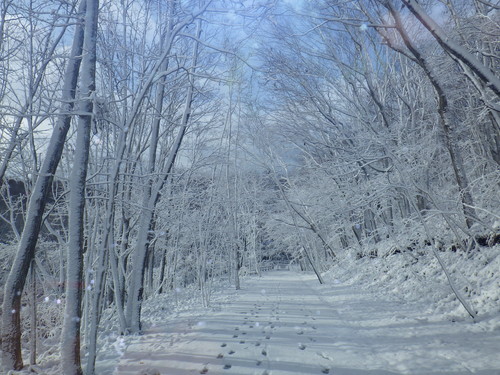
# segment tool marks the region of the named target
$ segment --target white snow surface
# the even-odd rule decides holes
[[[445,374],[456,375],[467,374],[500,375],[500,246],[478,249],[472,253],[445,251],[440,254],[457,288],[478,314],[478,319],[474,323],[451,291],[443,272],[430,250],[422,246],[418,252],[394,253],[394,249],[402,248],[396,243],[377,247],[378,257],[358,259],[353,251],[340,254],[335,263],[320,265],[329,272],[323,273],[326,284],[320,286],[313,274],[290,271],[265,272],[262,278],[255,276],[242,277],[242,290],[227,289],[228,280],[217,280],[212,285],[211,306],[205,309],[200,302],[199,291],[193,286],[178,288],[145,301],[142,313],[144,336],[119,336],[113,309],[106,310],[101,323],[98,342],[99,350],[96,365],[96,375],[115,375],[252,374],[265,375],[292,374],[417,374],[428,375]],[[26,374],[61,375],[59,349],[60,331],[51,326],[43,331],[46,337],[39,337],[37,365],[11,374]],[[39,307],[39,327],[45,327],[49,319],[63,318],[59,295],[45,296]],[[25,362],[30,353],[24,352]]]
[[[100,375],[127,375],[150,374],[172,375],[195,374],[256,374],[260,375],[309,374],[362,375],[419,374],[426,375],[449,374],[457,375],[466,374],[500,375],[500,331],[497,317],[474,323],[468,319],[451,319],[421,300],[409,301],[396,298],[386,293],[376,293],[358,280],[343,282],[329,274],[325,285],[319,285],[313,274],[274,270],[259,277],[245,277],[240,291],[228,290],[214,296],[213,309],[190,308],[174,314],[166,308],[162,313],[161,300],[150,301],[147,309],[149,324],[143,335],[116,339],[114,350],[100,358]],[[116,366],[116,355],[121,355]]]

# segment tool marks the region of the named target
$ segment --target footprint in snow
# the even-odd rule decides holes
[[[324,374],[328,374],[330,373],[330,369],[328,368],[323,368],[321,372]]]
[[[208,373],[208,369],[209,368],[205,367],[200,371],[200,374],[207,374]]]
[[[225,356],[221,353],[220,352],[217,356],[218,359],[220,359],[224,357]]]
[[[262,363],[262,361],[258,360],[256,363],[257,366],[260,366]]]
[[[229,364],[225,364],[223,368],[226,369],[226,370],[231,368],[233,366]]]
[[[306,348],[307,347],[303,344],[300,344],[299,342],[298,348],[301,350],[305,350]]]
[[[245,343],[245,340],[242,340],[238,343],[243,344]]]
[[[223,343],[219,346],[224,347],[228,346],[227,345],[226,343]]]
[[[261,353],[263,356],[267,356],[267,352],[264,348]]]
[[[239,335],[235,334],[234,333],[233,338],[237,338],[238,336]]]
[[[266,370],[261,374],[264,375],[270,375],[270,372]]]
[[[265,339],[269,340],[271,338],[270,335],[266,335]]]
[[[321,357],[330,361],[334,361],[335,360],[326,353],[324,352],[317,352],[316,354]]]
[[[256,342],[255,345],[255,346],[259,346],[262,344],[260,342]]]
[[[227,353],[230,355],[234,354],[236,352],[233,350],[231,350]]]

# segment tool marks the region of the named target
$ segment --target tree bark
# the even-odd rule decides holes
[[[20,318],[21,296],[31,260],[34,258],[35,248],[40,230],[44,211],[48,195],[51,190],[54,175],[60,160],[71,121],[71,116],[81,59],[84,33],[83,23],[80,18],[76,28],[70,57],[66,69],[63,86],[61,111],[51,137],[48,148],[30,199],[24,228],[13,264],[6,281],[4,295],[3,309],[4,313],[2,319],[2,365],[7,370],[20,370],[23,366],[21,350],[21,329]],[[82,17],[85,11],[85,0],[79,7],[79,17]]]
[[[93,118],[93,100],[95,89],[96,49],[98,9],[99,0],[87,0],[81,77],[80,92],[82,97],[80,102],[75,153],[72,173],[70,177],[69,238],[67,258],[66,302],[61,344],[62,370],[65,375],[82,375],[80,348],[80,323],[82,315],[81,307],[83,290],[83,275],[84,231],[85,193],[90,144],[90,134]]]

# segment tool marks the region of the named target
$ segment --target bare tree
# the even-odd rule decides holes
[[[178,153],[189,123],[192,107],[194,88],[193,77],[191,76],[185,101],[185,105],[181,120],[179,129],[164,166],[159,178],[154,184],[149,192],[144,196],[143,211],[139,228],[139,235],[134,256],[134,267],[132,271],[131,283],[129,287],[129,298],[127,302],[127,310],[126,314],[129,331],[135,333],[141,331],[140,314],[143,297],[143,287],[146,255],[148,247],[148,238],[153,220],[155,208],[159,198],[160,192],[169,177],[177,157]],[[199,41],[195,40],[192,55],[192,67],[189,73],[194,74],[196,67],[198,56]],[[195,34],[195,38],[199,39],[201,32],[201,24],[198,20]],[[156,137],[152,137],[151,150],[155,151],[155,145],[158,141]]]
[[[65,375],[80,375],[84,373],[81,368],[80,347],[80,329],[82,313],[81,309],[83,288],[83,255],[85,250],[84,235],[84,215],[86,198],[85,193],[90,144],[90,137],[92,124],[95,120],[93,116],[96,84],[95,83],[97,27],[99,0],[86,0],[87,4],[86,9],[83,54],[80,77],[80,99],[75,154],[70,182],[69,227],[69,237],[67,257],[66,300],[64,322],[61,344],[62,368]]]
[[[4,288],[5,294],[3,305],[3,311],[8,313],[3,314],[2,321],[2,363],[5,368],[18,370],[23,367],[21,351],[21,324],[20,319],[21,297],[30,263],[34,256],[48,194],[52,187],[52,182],[64,147],[64,143],[71,123],[71,114],[74,104],[75,93],[82,52],[84,26],[81,18],[84,14],[86,4],[84,0],[80,5],[78,16],[80,21],[76,27],[71,52],[66,69],[61,100],[62,102],[60,114],[55,128],[52,134],[45,158],[39,171],[39,175],[35,183],[28,207],[27,217],[14,262],[12,266]]]
[[[470,68],[481,80],[488,87],[498,96],[500,96],[500,80],[488,67],[483,64],[465,48],[453,39],[446,35],[446,33],[425,11],[416,0],[401,0],[401,1],[429,31],[442,47],[447,52],[452,56]]]

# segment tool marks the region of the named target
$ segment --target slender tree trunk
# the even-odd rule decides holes
[[[48,195],[51,190],[54,175],[60,160],[71,121],[71,114],[74,104],[75,92],[81,59],[84,34],[83,22],[79,21],[76,28],[70,57],[66,69],[63,86],[61,111],[54,129],[46,152],[46,156],[41,167],[29,202],[27,215],[23,232],[13,264],[6,281],[4,294],[3,311],[8,313],[2,315],[2,365],[7,370],[20,370],[23,366],[21,351],[21,328],[20,319],[21,297],[29,267],[30,262],[34,258],[35,248],[40,230],[44,211]],[[80,6],[79,11],[80,17],[84,14],[86,5],[84,0]]]
[[[446,95],[442,86],[428,62],[412,42],[403,25],[399,12],[388,2],[389,9],[396,23],[396,27],[406,46],[415,58],[434,88],[436,93],[438,104],[439,123],[441,128],[444,140],[444,144],[449,154],[456,181],[460,191],[459,191],[462,208],[464,214],[467,227],[470,228],[473,224],[477,217],[474,207],[474,202],[468,186],[468,180],[464,170],[462,158],[453,141],[452,127],[448,115],[448,103]]]
[[[142,303],[144,284],[145,259],[147,254],[149,232],[153,220],[155,207],[159,197],[159,193],[170,175],[187,128],[192,108],[192,103],[194,91],[193,83],[191,82],[186,96],[185,107],[181,121],[180,128],[165,164],[165,169],[157,182],[148,196],[145,196],[139,227],[138,237],[136,247],[133,258],[133,266],[129,290],[129,294],[127,302],[126,317],[128,329],[132,333],[140,332],[141,328],[140,316]],[[193,49],[193,67],[191,72],[194,73],[197,61],[198,49],[199,42],[195,41]],[[195,37],[199,38],[201,31],[201,26],[199,21]]]
[[[33,259],[30,266],[31,270],[30,274],[31,286],[31,297],[30,334],[30,365],[32,366],[36,365],[37,351],[37,302],[36,298],[37,294],[36,271],[36,263],[34,259]]]
[[[80,96],[81,94],[77,131],[77,135],[73,168],[70,178],[69,235],[67,262],[66,293],[66,301],[61,345],[62,367],[64,375],[82,375],[80,351],[80,335],[82,311],[83,276],[84,232],[85,190],[90,146],[90,134],[93,118],[93,98],[95,91],[96,50],[98,7],[99,0],[87,0],[83,53],[81,73]]]
[[[278,186],[280,192],[290,213],[292,217],[292,220],[302,243],[302,248],[310,265],[315,273],[320,284],[324,284],[324,281],[313,260],[310,253],[306,247],[306,245],[301,233],[297,222],[296,217],[293,213],[294,212],[298,214],[298,211],[294,208],[292,203],[289,200],[280,182],[276,177],[275,181]],[[304,216],[298,215],[302,218]],[[314,232],[317,234],[319,233]]]

